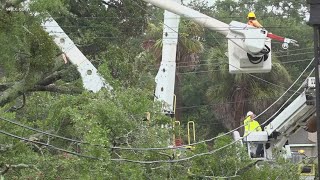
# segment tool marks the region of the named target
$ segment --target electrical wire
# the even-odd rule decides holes
[[[307,67],[305,69],[295,81],[278,99],[262,112],[258,115],[255,117],[257,118],[264,114],[267,111],[279,101],[284,97],[284,96],[295,84],[302,76],[304,73],[309,67],[313,61],[311,61]],[[230,134],[239,129],[245,126],[243,125],[240,126],[230,131],[212,138],[187,145],[179,146],[175,148],[178,148],[183,147],[196,145],[198,144],[212,141],[226,135]],[[168,148],[156,148],[156,150],[161,150],[166,149]],[[298,88],[298,90],[290,97],[293,97],[295,93],[297,93],[300,88]],[[123,149],[129,150],[129,148],[120,148]],[[266,120],[262,125],[266,124],[267,122]],[[151,149],[155,149],[153,148],[148,148]],[[312,72],[308,75],[310,76],[310,75]],[[140,150],[142,149],[138,149],[136,150]],[[279,111],[281,109],[280,107]]]
[[[219,66],[217,65],[221,65],[224,63],[208,63],[192,65],[188,65],[184,66],[178,64],[187,64],[190,62],[186,62],[180,61],[181,62],[171,61],[165,61],[168,62],[176,63],[177,67],[186,67],[195,66],[210,65],[214,65]],[[275,58],[282,57],[295,56],[302,55],[306,55],[312,53],[310,52],[305,52],[303,53],[290,54],[274,56],[271,57],[277,57]],[[302,59],[300,60],[284,61],[279,62],[283,64],[284,64],[292,62],[298,62],[306,60],[307,59]],[[197,62],[208,62],[213,60],[211,59],[205,59],[201,60],[197,60]],[[144,67],[154,67],[156,65],[161,65],[161,63],[158,63],[154,65],[147,65]],[[294,49],[294,51],[299,51],[304,49],[306,48],[301,48],[303,49]],[[153,68],[154,71],[157,68]],[[272,53],[276,53],[278,52],[274,52]],[[284,53],[286,52],[282,52],[280,53]]]
[[[241,141],[251,133],[250,131],[247,135],[221,147],[212,151],[207,152],[203,153],[196,154],[186,158],[183,158],[175,160],[158,160],[150,161],[134,160],[118,158],[116,159],[114,158],[109,160],[116,162],[126,162],[143,164],[147,164],[166,163],[176,163],[190,160],[194,158],[202,156],[207,155],[213,154],[225,148],[235,144],[236,143]],[[50,148],[53,149],[80,157],[94,160],[98,160],[103,161],[104,159],[97,157],[85,155],[70,151],[60,148],[56,147],[52,145],[36,141],[29,140],[29,139],[14,135],[10,133],[0,130],[0,133],[7,136],[17,139],[33,143],[45,146]]]
[[[288,90],[287,89],[281,97],[280,95],[280,98],[285,94],[287,93],[289,89],[291,89],[298,81],[310,66],[314,60],[314,57],[313,59],[303,71],[292,84],[288,89]],[[271,108],[275,103],[271,104],[266,110],[264,110],[261,114],[265,112]],[[295,91],[295,92],[289,99],[291,99],[295,94],[296,93],[301,89],[299,87],[297,91]],[[312,70],[308,77],[312,74],[313,70]],[[281,109],[280,107],[278,111]],[[287,101],[288,102],[290,100],[287,100]],[[272,118],[274,116],[273,114]],[[261,115],[257,116],[258,117]]]
[[[143,164],[148,164],[165,163],[176,163],[190,160],[194,158],[213,154],[232,145],[241,141],[251,133],[250,131],[247,135],[242,137],[237,140],[223,146],[217,149],[210,151],[202,153],[196,154],[193,155],[185,158],[176,159],[168,160],[163,160],[145,161],[138,160],[124,159],[121,158],[117,159],[112,159],[112,161],[127,162]],[[192,146],[192,144],[191,144],[187,146]],[[198,142],[197,144],[199,144]]]
[[[303,86],[303,84],[301,85],[300,86],[296,91],[295,93],[291,95],[287,101],[278,109],[275,113],[262,124],[263,125],[267,123],[278,113],[282,110],[282,109],[290,100]],[[314,68],[308,76],[309,77],[310,77],[314,70]]]
[[[204,73],[215,72],[219,72],[223,70],[220,69],[215,69],[211,70],[207,70],[199,71],[183,72],[179,73],[179,72],[175,74],[185,75],[188,74],[199,74]],[[306,59],[302,59],[302,60],[289,61],[281,62],[281,64],[288,64],[298,62],[302,62],[306,61]],[[194,66],[189,66],[192,67],[197,67],[196,65]],[[217,68],[219,65],[216,65]],[[152,69],[155,70],[157,69]],[[219,64],[221,65],[223,64]],[[265,81],[267,81],[266,79]],[[209,64],[208,65],[209,67]]]
[[[260,78],[259,78],[260,80],[262,79]],[[256,78],[257,78],[257,77],[256,76]]]
[[[219,150],[224,147],[226,146],[224,146],[220,148],[210,152],[211,153],[203,153],[199,154],[186,158],[183,159],[187,160],[193,158],[191,157],[196,157],[202,155],[200,154],[207,155],[205,154],[210,154]],[[54,146],[43,143],[41,143],[25,139],[26,138],[20,138],[20,139],[35,143],[36,143],[46,146],[50,147],[54,147]],[[1,133],[6,135],[10,135],[11,137],[18,138],[18,137],[9,133],[3,132],[5,131],[0,131]],[[63,151],[71,154],[80,155],[77,153],[72,152],[68,151],[65,151],[65,150]],[[171,160],[170,163],[174,162],[178,162],[183,160],[181,159],[179,160]],[[121,161],[121,159],[115,159],[113,160],[117,161]],[[89,156],[85,156],[81,155],[84,157],[88,157]],[[148,161],[148,163],[152,162],[153,161]],[[57,150],[63,150],[58,148]],[[231,142],[229,145],[232,144]],[[126,160],[124,159],[122,159],[122,160]],[[89,157],[92,158],[94,157]],[[154,160],[153,162],[155,162]]]
[[[99,146],[104,148],[108,148],[106,146],[98,144],[94,144],[87,142],[74,139],[69,138],[62,136],[50,133],[49,133],[45,131],[34,128],[31,127],[18,122],[13,120],[10,120],[6,118],[0,117],[0,119],[7,122],[21,127],[25,129],[31,130],[45,135],[58,138],[72,142],[79,143],[77,144],[82,144],[94,146]],[[207,106],[221,105],[225,104],[238,103],[236,102],[220,102],[222,103],[218,103],[207,105],[202,105],[190,107],[185,107],[188,108],[200,107]],[[259,100],[265,100],[265,98],[261,99]],[[113,149],[111,146],[109,149]],[[244,100],[247,101],[251,101],[249,100]],[[183,109],[185,108],[180,108]],[[218,119],[221,120],[223,119]]]
[[[117,16],[77,16],[79,17],[75,17],[75,19],[119,19],[119,17]],[[228,19],[232,19],[239,18],[239,15],[238,17],[234,16],[227,16],[225,17],[213,17],[211,18]],[[274,17],[282,16],[284,15],[280,15],[264,16],[263,15],[258,17],[263,18]],[[66,18],[66,16],[53,16],[51,17],[55,19],[62,18]],[[267,27],[278,28],[286,28],[288,27],[282,26],[269,26]],[[146,19],[146,17],[142,17],[143,16],[139,17],[135,17],[135,19]],[[201,19],[204,17],[193,17],[193,18],[197,19]],[[177,19],[179,18],[173,17],[167,18],[169,19]],[[243,19],[246,20],[248,19]],[[125,19],[124,17],[123,19]]]
[[[303,53],[289,54],[285,55],[273,56],[277,58],[282,57],[286,57],[291,56],[289,57],[293,56],[304,55],[308,54],[312,54],[315,52],[303,52]]]
[[[249,102],[253,100],[251,99],[244,99],[240,101],[234,101],[224,102],[218,103],[206,104],[200,105],[188,106],[184,106],[179,108],[175,108],[178,110],[189,109],[193,109],[199,107],[215,106],[219,106],[227,104],[234,104],[242,102]],[[255,101],[262,101],[274,99],[275,98],[258,98],[260,99],[255,99]]]
[[[176,147],[170,147],[150,148],[134,148],[116,147],[112,147],[112,149],[131,150],[140,150],[138,151],[147,150],[163,150],[172,149],[183,148],[183,147],[196,145],[202,143],[209,142],[221,137],[229,134],[239,129],[245,125],[242,125],[228,132],[217,136],[210,139],[204,140],[199,142],[193,143],[189,145],[184,145]],[[86,142],[75,140],[68,138],[56,135],[32,128],[10,120],[0,117],[0,119],[4,120],[11,123],[18,125],[25,128],[39,132],[44,134],[49,135],[67,140],[80,143],[87,144],[91,144]],[[265,113],[268,110],[280,100],[294,85],[300,78],[308,68],[311,64],[313,62],[312,60],[309,64],[296,80],[280,97],[265,110],[256,117],[258,117]],[[262,124],[263,126],[268,120]],[[102,146],[100,145],[94,145],[97,146]],[[295,92],[296,93],[300,88]],[[294,93],[293,95],[290,97],[293,97]],[[278,111],[282,109],[280,107],[280,109]]]
[[[230,40],[239,39],[243,40],[244,39],[258,40],[259,39],[267,39],[265,38],[258,38],[242,37],[238,37],[240,38],[234,37],[230,38],[229,36],[229,38],[223,37],[217,37],[216,39]],[[106,36],[92,36],[92,39],[120,39],[125,37],[121,36],[112,36],[114,37],[108,36],[110,37]],[[54,31],[50,31],[50,33],[59,34],[67,34],[66,32]],[[177,38],[165,38],[170,40],[171,39],[175,40]],[[69,35],[72,33],[68,33]],[[274,43],[276,42],[271,42]],[[191,37],[190,39],[192,39]],[[282,43],[281,41],[280,43]]]
[[[20,123],[15,121],[11,120],[1,117],[0,118],[2,120],[10,123],[24,128],[27,129],[43,134],[45,134],[45,135],[58,138],[72,142],[78,143],[81,144],[85,144],[93,146],[100,146],[106,148],[106,146],[97,144],[90,144],[92,143],[82,141],[69,138],[50,133],[37,129],[31,127]]]
[[[282,89],[286,89],[286,88],[280,85],[275,84],[264,79],[252,74],[248,73],[247,72],[248,75],[261,81],[274,86]],[[234,66],[234,65],[227,63],[225,64],[228,64],[233,67],[239,70],[239,71],[243,71],[239,68]]]
[[[69,28],[107,28],[110,26],[100,25],[61,25],[63,26],[57,25],[40,25],[43,27],[51,27],[55,28],[53,27]],[[232,26],[233,29],[242,30],[244,30],[243,27]],[[289,28],[287,27],[279,27],[271,26],[267,26],[263,28]],[[216,26],[214,27],[221,28],[229,29],[229,27],[219,27]],[[171,28],[178,28],[180,27],[175,27],[171,26]],[[176,33],[174,32],[167,32],[170,33]],[[210,28],[210,26],[207,27]],[[13,26],[15,26],[14,24]]]
[[[25,138],[9,133],[2,130],[0,130],[0,133],[4,135],[9,136],[13,138],[29,142],[36,144],[42,145],[56,150],[70,154],[71,154],[81,157],[97,160],[102,160],[101,158],[90,156],[84,155],[71,151],[56,147],[52,145],[45,143],[37,141],[30,140],[26,138]]]
[[[124,38],[126,37],[120,36],[115,37],[99,36],[94,36],[90,39],[96,40],[94,39],[108,39],[112,40]],[[225,40],[231,40],[233,43],[234,41],[232,40],[240,39],[251,39],[255,40],[262,39],[266,39],[264,38],[243,38],[245,37],[239,38],[229,38],[223,37],[221,38],[216,38],[216,40],[220,39]],[[50,31],[50,33],[58,34],[58,33],[70,35],[71,34],[68,34],[64,32]],[[238,47],[244,50],[245,50],[244,48],[236,44]],[[175,40],[177,38],[165,38],[167,39],[171,39]],[[283,43],[281,42],[276,42],[272,41],[272,43]],[[177,40],[180,41],[180,39]]]
[[[267,121],[258,126],[254,130],[250,132],[246,135],[241,138],[223,146],[219,148],[208,152],[196,154],[188,157],[175,160],[164,160],[146,161],[135,160],[125,159],[111,159],[114,161],[127,162],[143,164],[147,164],[164,163],[176,163],[190,160],[197,157],[214,154],[215,153],[225,148],[230,147],[230,146],[243,140],[258,128],[265,124]],[[297,91],[301,88],[298,88],[296,92],[299,92]],[[309,74],[310,75],[311,75],[313,71]],[[192,144],[188,145],[191,146],[192,146]],[[262,113],[259,114],[259,115],[260,116]],[[263,114],[265,112],[264,110]],[[242,126],[244,126],[243,124]],[[195,142],[194,144],[196,144]]]

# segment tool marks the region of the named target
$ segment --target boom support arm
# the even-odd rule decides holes
[[[165,10],[167,10],[181,16],[191,20],[197,23],[202,26],[218,32],[226,36],[229,32],[229,25],[223,22],[206,15],[199,12],[188,7],[182,5],[176,2],[169,0],[143,0]]]
[[[106,82],[104,78],[99,74],[97,69],[93,65],[82,53],[68,36],[59,25],[52,17],[48,17],[50,18],[45,19],[43,23],[41,24],[43,28],[53,39],[55,43],[61,50],[72,64],[76,66],[79,73],[82,79],[84,88],[89,91],[96,92],[100,91],[102,88],[106,88],[110,93],[113,89],[112,86]],[[29,5],[30,1],[25,1],[22,5],[24,10],[26,11],[29,9]]]
[[[297,42],[291,39],[285,38],[269,33],[267,30],[253,27],[245,23],[234,21],[232,21],[229,25],[216,19],[201,13],[188,7],[179,4],[170,0],[143,0],[165,10],[170,11],[176,14],[186,18],[195,22],[202,26],[220,33],[224,35],[228,40],[228,47],[229,69],[229,73],[257,73],[270,72],[272,66],[271,59],[271,42],[269,38],[279,41],[283,42],[282,48],[287,49],[289,43],[296,45]]]

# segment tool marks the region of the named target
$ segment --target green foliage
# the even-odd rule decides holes
[[[212,150],[207,150],[207,147],[205,145],[201,145],[195,149],[197,153],[204,152],[211,152],[210,155],[204,156],[197,158],[192,162],[192,166],[190,170],[190,175],[197,179],[206,178],[223,179],[227,178],[244,179],[277,179],[275,178],[284,179],[299,179],[297,172],[298,167],[287,160],[285,160],[280,156],[276,156],[275,161],[270,163],[266,162],[262,162],[255,165],[256,163],[248,157],[247,152],[245,147],[241,145],[236,143],[221,150],[218,149],[224,147],[232,142],[231,138],[227,136],[224,136],[216,140]]]
[[[261,163],[256,167],[248,156],[245,147],[236,143],[227,147],[232,141],[230,137],[225,136],[212,142],[195,145],[193,150],[182,149],[154,151],[138,151],[114,149],[113,146],[126,148],[135,147],[151,148],[171,146],[172,135],[177,129],[160,128],[164,124],[172,124],[172,119],[160,113],[160,103],[153,103],[154,79],[161,56],[162,41],[163,11],[146,5],[141,1],[120,0],[110,2],[108,9],[98,0],[84,0],[80,1],[66,0],[49,1],[45,0],[34,0],[30,6],[32,12],[39,12],[40,16],[32,16],[22,12],[12,12],[0,11],[0,83],[17,82],[25,78],[26,86],[31,88],[38,81],[57,69],[55,58],[59,51],[49,36],[41,28],[40,23],[50,13],[58,22],[84,54],[89,58],[103,76],[116,89],[112,94],[104,90],[95,94],[87,92],[77,95],[42,92],[26,92],[26,103],[23,108],[12,112],[12,105],[19,104],[20,98],[1,107],[1,116],[47,132],[97,145],[77,143],[37,133],[0,120],[1,130],[23,137],[87,156],[96,157],[101,160],[96,160],[66,153],[56,149],[10,137],[2,134],[0,138],[0,152],[1,172],[5,164],[12,165],[24,164],[30,166],[22,168],[11,168],[4,175],[5,179],[194,179],[218,178],[253,179],[297,179],[296,166],[285,160],[279,155],[274,163]],[[181,104],[177,109],[182,111],[181,136],[186,143],[186,122],[191,120],[196,122],[196,140],[212,138],[236,123],[224,120],[236,111],[242,113],[240,106],[224,105],[223,101],[252,101],[242,108],[259,111],[269,104],[270,100],[262,103],[256,99],[277,97],[283,90],[259,81],[245,74],[231,75],[228,70],[224,37],[182,18],[179,29],[178,66],[176,93],[181,99]],[[212,7],[208,7],[203,4],[192,4],[196,8],[229,24],[230,20],[246,21],[247,8],[255,10],[259,19],[267,29],[274,33],[298,40],[302,47],[311,47],[312,41],[306,37],[311,36],[311,29],[306,27],[302,16],[295,8],[299,6],[299,1],[288,3],[260,1],[253,3],[247,0],[238,2],[227,0],[218,2]],[[304,51],[300,54],[293,54],[298,48],[282,51],[279,44],[273,44],[274,53],[272,73],[254,75],[282,86],[288,86],[291,81],[304,67],[307,62],[283,66],[282,62],[310,58],[310,54],[302,54],[309,51]],[[77,78],[74,67],[67,71],[63,72],[60,79],[52,84],[66,86],[70,83],[80,86],[81,80]],[[114,161],[124,159],[140,161],[182,160],[189,157],[189,160],[173,163],[138,164]],[[269,2],[276,8],[284,8],[284,18],[278,18],[279,14],[268,11]],[[151,112],[151,122],[143,121],[146,112]],[[274,24],[286,27],[276,28]]]
[[[66,10],[64,1],[66,0],[57,0],[53,1],[47,0],[35,0],[31,1],[31,2],[29,6],[30,10],[30,11],[40,13],[44,15],[47,15],[48,11],[49,13],[66,14],[67,12],[67,8]]]

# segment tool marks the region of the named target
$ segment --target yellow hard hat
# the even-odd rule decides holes
[[[254,12],[249,12],[248,15],[247,19],[248,18],[256,18],[256,16]]]

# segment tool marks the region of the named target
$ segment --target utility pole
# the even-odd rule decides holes
[[[310,17],[309,22],[308,22],[310,26],[313,26],[314,32],[314,57],[315,73],[316,93],[316,106],[317,136],[317,141],[318,161],[318,177],[320,174],[320,117],[320,89],[319,78],[320,52],[320,43],[319,45],[320,39],[320,1],[318,0],[307,0],[308,4],[310,4]]]

